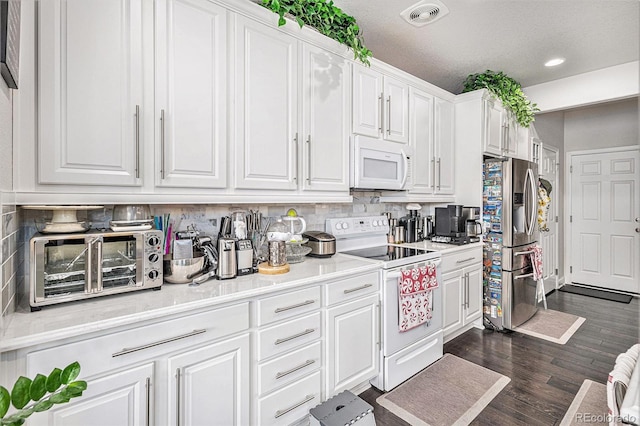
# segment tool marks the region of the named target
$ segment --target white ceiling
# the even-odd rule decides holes
[[[424,27],[415,27],[400,17],[400,13],[419,0],[333,0],[335,5],[354,17],[361,28],[365,44],[373,53],[374,57],[423,79],[455,94],[461,93],[464,79],[470,74],[491,70],[504,72],[525,87],[578,74],[638,60],[640,47],[640,2],[636,0],[440,0],[449,10],[449,14]],[[566,58],[565,64],[552,68],[544,67],[545,61],[558,56]]]

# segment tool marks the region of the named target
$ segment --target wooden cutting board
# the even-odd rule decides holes
[[[264,274],[281,274],[286,273],[290,271],[290,266],[288,263],[284,265],[280,266],[270,266],[267,261],[262,263],[258,264],[258,272]]]

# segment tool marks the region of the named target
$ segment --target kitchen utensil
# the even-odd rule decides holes
[[[281,217],[282,220],[286,227],[289,237],[286,241],[298,241],[302,240],[302,235],[306,230],[306,222],[303,217],[297,216],[285,216],[287,215]]]
[[[236,246],[237,268],[237,275],[247,275],[253,273],[253,254],[254,254],[251,240],[245,239],[236,241]]]
[[[130,205],[116,205],[113,207],[112,218],[113,221],[131,221],[152,220],[150,212],[149,205],[145,204],[134,204]]]
[[[276,240],[272,240],[268,242],[268,262],[269,266],[282,266],[287,264],[286,255],[286,244],[284,241]]]
[[[336,250],[336,240],[334,236],[328,233],[320,231],[308,231],[303,234],[303,237],[309,240],[304,244],[312,249],[307,256],[313,257],[328,258],[335,254]]]
[[[218,271],[217,275],[219,279],[228,279],[235,278],[237,273],[237,262],[235,250],[235,240],[230,238],[225,238],[223,237],[218,239]]]
[[[203,253],[197,253],[196,256],[188,259],[176,259],[164,260],[163,264],[164,276],[164,280],[169,283],[189,283],[197,273],[203,270],[205,258]]]

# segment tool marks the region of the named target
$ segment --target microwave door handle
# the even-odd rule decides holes
[[[404,189],[406,182],[408,178],[408,164],[409,162],[407,156],[404,151],[405,150],[400,150],[403,160],[404,175],[402,180],[400,189]]]

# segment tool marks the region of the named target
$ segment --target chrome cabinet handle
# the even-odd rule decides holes
[[[169,338],[159,341],[147,344],[132,348],[125,348],[118,352],[112,354],[112,357],[116,357],[143,350],[175,341],[201,334],[205,333],[208,330],[204,329],[198,329],[191,332],[182,335]]]
[[[380,96],[378,97],[379,103],[379,133],[383,133],[383,93],[380,93]]]
[[[294,165],[293,182],[297,182],[298,168],[298,133],[296,132],[293,140],[294,144],[294,155],[293,157],[294,161]]]
[[[277,345],[281,344],[312,333],[315,332],[315,329],[307,329],[304,331],[291,336],[279,339],[276,340],[274,344]]]
[[[468,258],[456,261],[456,264],[459,264],[467,262],[475,259],[475,257],[472,257]]]
[[[467,292],[466,305],[467,309],[469,309],[470,303],[470,284],[469,275],[467,272],[466,277],[466,284]]]
[[[140,169],[140,106],[136,104],[135,111],[135,148],[136,152],[135,165],[135,176],[137,180],[140,176],[139,167]]]
[[[164,180],[165,178],[165,112],[162,108],[160,116],[160,126],[161,148],[161,179]]]
[[[306,300],[306,301],[296,304],[281,308],[276,308],[274,312],[276,313],[280,313],[289,310],[308,305],[315,303],[315,300]]]
[[[151,422],[150,421],[150,416],[151,394],[151,378],[147,376],[146,381],[146,426],[150,426]]]
[[[313,395],[307,395],[305,399],[302,401],[288,408],[281,410],[276,411],[275,416],[275,418],[278,418],[292,411],[297,408],[314,399],[316,397]]]
[[[435,179],[436,174],[435,157],[431,159],[432,171],[432,185],[431,185],[434,191],[436,188],[436,177]]]
[[[387,134],[390,135],[391,133],[391,96],[388,96],[387,103],[388,104],[387,107],[388,111],[387,112],[388,117],[387,128]]]
[[[181,402],[180,404],[181,398],[181,379],[180,368],[176,369],[176,426],[180,426],[180,420]]]
[[[307,149],[307,176],[306,180],[309,186],[311,185],[311,181],[310,177],[311,171],[311,136],[309,133],[307,140],[306,139]]]
[[[440,190],[441,188],[441,159],[439,158],[437,159],[438,177],[438,182],[437,189]]]
[[[346,289],[343,291],[345,295],[353,292],[365,289],[373,286],[373,284],[365,284],[361,286],[349,289]]]
[[[278,372],[276,375],[276,379],[280,379],[299,370],[304,368],[315,363],[315,360],[307,360],[307,361],[300,365],[292,368],[289,370],[282,372]]]

